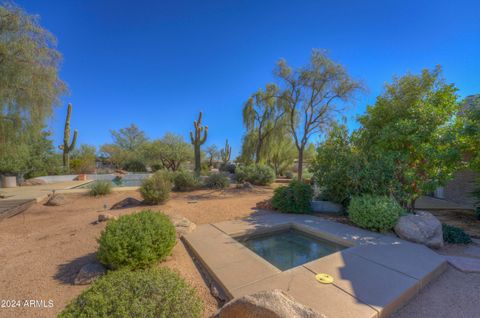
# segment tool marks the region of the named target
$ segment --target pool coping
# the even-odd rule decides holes
[[[284,290],[298,301],[329,317],[357,317],[361,318],[386,317],[401,307],[429,282],[443,272],[446,267],[445,258],[424,246],[404,241],[392,236],[375,233],[310,215],[296,215],[273,213],[260,213],[249,218],[196,226],[196,230],[183,237],[184,242],[206,271],[223,290],[229,299],[269,289],[278,288]],[[350,247],[285,271],[280,270],[236,240],[240,236],[261,234],[289,227]],[[315,281],[315,274],[325,272],[336,278],[332,285],[323,285]]]

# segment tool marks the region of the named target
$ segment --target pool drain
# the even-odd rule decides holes
[[[320,273],[316,275],[315,278],[317,281],[323,284],[329,284],[333,283],[334,279],[331,275],[324,273]]]

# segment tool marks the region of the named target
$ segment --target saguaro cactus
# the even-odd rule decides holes
[[[226,142],[223,150],[222,148],[220,152],[221,154],[221,158],[224,164],[226,164],[230,161],[231,153],[231,147],[228,142],[228,139],[226,139]]]
[[[68,104],[67,114],[66,119],[64,131],[64,135],[63,144],[59,146],[59,149],[63,151],[63,164],[64,168],[68,173],[70,169],[69,162],[69,157],[70,153],[75,147],[76,142],[78,133],[77,130],[74,130],[73,139],[69,146],[70,134],[70,121],[72,109],[72,105]]]
[[[208,126],[201,126],[202,116],[202,111],[199,114],[198,120],[194,122],[194,132],[190,132],[191,143],[194,147],[195,165],[195,173],[200,176],[201,166],[201,153],[200,149],[201,145],[205,143],[208,133]],[[201,136],[203,131],[203,137]]]

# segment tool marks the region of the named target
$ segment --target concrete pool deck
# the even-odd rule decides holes
[[[405,304],[422,288],[446,269],[447,264],[445,258],[424,246],[407,242],[392,236],[375,233],[308,215],[294,215],[274,213],[257,214],[248,218],[198,226],[196,230],[184,236],[184,241],[208,273],[223,289],[228,298],[239,297],[268,289],[283,289],[299,302],[331,318],[345,318],[349,317],[362,318],[387,317]],[[267,232],[282,228],[294,228],[349,247],[343,250],[290,269],[283,272],[259,256],[237,241],[236,237]],[[316,273],[327,273],[334,277],[333,284],[321,284],[315,280]]]

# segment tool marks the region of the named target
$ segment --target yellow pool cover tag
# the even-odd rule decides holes
[[[334,279],[331,275],[324,273],[320,273],[316,275],[315,278],[318,282],[325,284],[329,284],[333,283]]]

